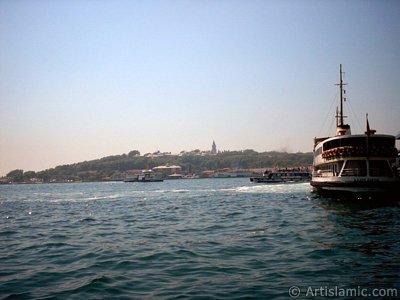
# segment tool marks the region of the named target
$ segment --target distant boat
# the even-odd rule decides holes
[[[167,179],[173,179],[171,180],[176,179],[181,179],[184,177],[182,176],[184,175],[175,173],[170,175],[169,176],[168,174]]]
[[[216,172],[213,176],[213,178],[236,178],[237,176],[237,174],[236,173],[228,172]]]
[[[150,170],[143,170],[142,173],[136,176],[132,177],[128,177],[123,181],[126,182],[162,182],[163,180],[162,175],[158,173],[156,173]]]
[[[185,175],[181,178],[186,179],[199,179],[200,177],[199,175],[193,174],[189,174]]]
[[[133,176],[135,177],[130,176],[128,177],[126,177],[123,181],[128,183],[129,182],[138,182],[138,176]]]
[[[274,171],[272,172],[266,171],[262,176],[250,177],[250,181],[256,183],[267,183],[271,184],[276,183],[294,183],[309,182],[311,178],[311,176],[310,172],[306,171],[293,170],[291,169],[292,170],[288,170]]]
[[[336,116],[336,135],[332,137],[315,138],[314,142],[313,157],[313,167],[311,185],[318,191],[348,192],[355,193],[379,193],[383,192],[393,194],[400,190],[400,181],[398,171],[398,151],[395,146],[395,136],[380,134],[376,134],[374,130],[370,129],[367,114],[366,125],[366,132],[363,134],[351,134],[350,125],[344,123],[343,106],[344,96],[345,92],[343,88],[342,65],[340,65],[340,80],[339,84],[340,92],[340,108]]]

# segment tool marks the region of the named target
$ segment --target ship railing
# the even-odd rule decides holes
[[[341,176],[352,176],[357,177],[366,176],[367,174],[367,169],[365,168],[346,168],[348,169],[343,169]]]
[[[334,173],[330,170],[320,170],[316,171],[313,171],[312,174],[313,177],[330,177],[334,176]]]

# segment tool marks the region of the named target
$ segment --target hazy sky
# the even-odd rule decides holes
[[[214,139],[219,150],[254,149],[258,151],[281,150],[311,152],[314,137],[334,133],[334,116],[338,92],[337,87],[339,64],[343,64],[347,86],[348,105],[346,109],[353,132],[364,131],[365,113],[369,113],[370,126],[381,133],[398,134],[400,126],[400,1],[384,1],[240,0],[170,0],[154,1],[84,0],[46,1],[0,0],[0,176],[16,168],[36,171],[60,165],[125,153],[135,149],[144,153],[158,150],[176,152],[183,150],[210,149]]]

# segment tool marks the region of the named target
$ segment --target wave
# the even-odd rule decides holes
[[[254,185],[250,185],[235,187],[224,189],[222,191],[242,193],[284,193],[303,192],[312,189],[308,183],[286,183],[284,184],[266,184]]]

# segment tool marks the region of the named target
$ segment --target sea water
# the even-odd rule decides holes
[[[0,298],[24,299],[287,299],[291,297],[308,298],[330,296],[353,298],[363,292],[373,296],[400,298],[400,209],[398,204],[387,205],[355,204],[315,195],[308,183],[294,184],[256,185],[244,178],[227,179],[173,180],[155,183],[86,183],[66,184],[0,185]],[[359,294],[340,294],[349,291]]]

